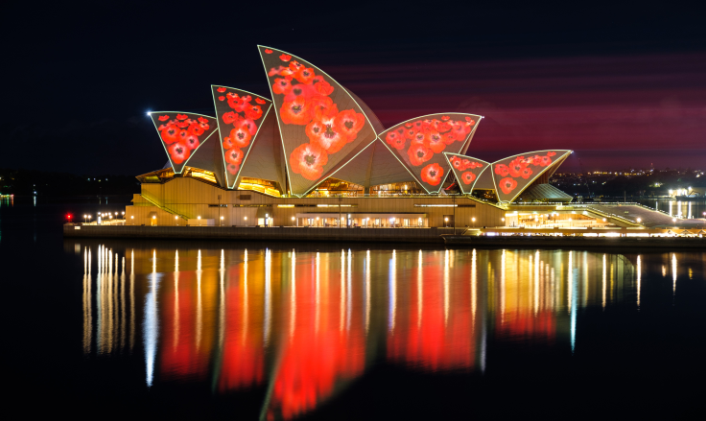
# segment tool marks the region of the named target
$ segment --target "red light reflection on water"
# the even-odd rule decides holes
[[[407,288],[410,294],[409,303],[394,329],[387,332],[387,355],[389,360],[402,362],[428,370],[471,369],[474,364],[475,343],[470,302],[470,285],[466,283],[451,283],[448,273],[444,274],[443,263],[439,266],[428,266],[423,269],[417,269],[416,278]]]
[[[332,394],[338,382],[352,379],[362,374],[365,364],[365,334],[362,313],[352,311],[353,303],[361,301],[361,294],[353,289],[344,271],[322,271],[312,258],[311,265],[297,266],[290,291],[283,297],[290,309],[285,311],[283,341],[281,345],[281,361],[275,377],[272,400],[269,412],[269,418],[277,412],[286,420],[315,408],[318,403]]]
[[[197,294],[193,285],[196,281],[194,272],[180,272],[178,276],[178,288],[167,282],[163,283],[166,290],[161,301],[162,311],[162,326],[167,327],[163,330],[162,347],[160,354],[160,372],[165,379],[192,376],[196,378],[205,378],[208,370],[210,346],[197,346],[198,315]]]
[[[226,311],[222,366],[218,386],[221,391],[251,387],[262,383],[264,374],[264,350],[262,330],[257,326],[261,326],[262,307],[251,301],[252,299],[247,282],[247,278],[240,274],[241,266],[230,268],[230,279],[239,279],[239,281],[230,283],[225,292]]]
[[[402,252],[371,262],[369,254],[301,253],[298,260],[295,253],[267,254],[268,258],[236,263],[220,272],[211,265],[208,269],[176,271],[162,282],[160,367],[162,379],[204,379],[213,367],[220,367],[216,382],[218,391],[241,390],[271,383],[265,406],[267,417],[290,419],[313,410],[338,389],[364,372],[367,353],[383,352],[388,360],[426,371],[462,370],[469,371],[485,365],[479,357],[486,336],[483,324],[491,321],[496,338],[536,337],[553,340],[557,332],[556,297],[548,286],[554,279],[546,266],[532,266],[532,257],[503,252],[502,258],[477,264],[476,256],[453,251],[431,252],[419,255]]]

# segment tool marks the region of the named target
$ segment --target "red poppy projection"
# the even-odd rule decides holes
[[[473,134],[482,116],[457,113],[445,113],[425,116],[401,123],[381,133],[379,137],[391,151],[410,172],[428,193],[437,193],[442,187],[443,182],[448,175],[448,162],[444,156],[443,152],[460,153],[467,149]]]
[[[495,184],[497,188],[496,193],[500,201],[512,201],[531,183],[541,176],[549,171],[548,176],[557,168],[560,163],[567,158],[571,151],[565,150],[544,150],[515,155],[498,161],[492,164],[492,173]]]
[[[202,144],[216,131],[217,127],[215,119],[211,117],[193,113],[171,112],[151,112],[150,116],[159,134],[168,156],[173,169],[175,173],[180,174],[188,161]]]
[[[260,47],[260,53],[268,76],[287,162],[291,193],[296,196],[302,196],[332,175],[375,139],[377,135],[359,105],[343,87],[318,68],[303,60],[282,51],[270,48]]]
[[[256,141],[265,117],[271,108],[271,101],[263,97],[241,90],[223,86],[212,85],[212,89],[220,136],[221,148],[223,155],[226,180],[229,188],[234,188],[243,165],[252,146]]]
[[[490,166],[489,162],[463,155],[444,152],[444,154],[447,159],[448,163],[452,170],[457,181],[457,184],[463,194],[471,194],[474,186],[483,172],[487,170]]]

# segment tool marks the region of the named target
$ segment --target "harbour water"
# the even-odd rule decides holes
[[[63,206],[0,208],[0,262],[5,298],[5,342],[11,353],[5,364],[16,400],[28,417],[46,411],[79,411],[78,418],[104,416],[255,419],[409,419],[538,416],[685,416],[704,409],[700,384],[706,372],[703,356],[706,351],[706,252],[665,251],[620,254],[578,250],[461,249],[370,244],[338,245],[295,243],[272,244],[262,243],[62,239],[60,223],[66,210]]]

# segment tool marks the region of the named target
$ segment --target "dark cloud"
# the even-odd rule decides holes
[[[639,7],[608,4],[538,5],[526,2],[514,7],[508,4],[433,4],[423,8],[380,2],[308,3],[300,8],[270,4],[148,3],[100,2],[88,8],[64,3],[12,3],[2,12],[0,25],[5,57],[0,150],[0,167],[19,167],[88,173],[105,172],[136,174],[163,166],[164,152],[145,112],[149,110],[181,110],[213,115],[209,84],[221,84],[269,95],[255,44],[273,45],[313,61],[367,102],[386,126],[420,115],[444,111],[461,111],[484,115],[469,152],[487,160],[540,148],[572,148],[580,158],[566,163],[568,167],[615,168],[626,166],[701,166],[706,152],[703,140],[706,127],[706,31],[698,12],[642,2]]]

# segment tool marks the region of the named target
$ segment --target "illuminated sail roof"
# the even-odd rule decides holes
[[[448,175],[448,163],[442,152],[449,152],[458,153],[465,150],[478,124],[482,117],[476,115],[456,113],[444,113],[423,116],[400,123],[380,133],[379,137],[390,151],[407,169],[417,182],[429,193],[438,193],[441,189],[444,181]]]
[[[159,135],[172,168],[176,174],[181,174],[184,167],[205,141],[216,132],[217,126],[215,118],[199,114],[184,112],[164,111],[162,112],[151,112],[150,116]]]
[[[460,190],[464,194],[471,194],[476,184],[484,173],[489,170],[491,164],[485,161],[460,154],[445,152],[444,153],[450,167],[453,172]]]
[[[491,166],[494,183],[496,187],[496,194],[500,202],[512,202],[528,187],[540,177],[544,175],[548,179],[563,161],[570,155],[572,151],[555,149],[553,150],[547,150],[528,152],[511,156],[494,162]]]
[[[429,194],[438,194],[451,173],[463,194],[470,194],[475,190],[494,190],[500,202],[514,201],[529,185],[547,182],[548,178],[571,152],[566,150],[547,150],[514,155],[491,164],[465,154],[483,116],[451,112],[426,115],[405,121],[385,129],[367,104],[318,67],[290,53],[269,47],[258,46],[272,99],[239,89],[220,85],[211,85],[216,118],[188,112],[154,112],[150,114],[175,174],[182,174],[186,166],[211,171],[219,187],[237,190],[243,178],[250,187],[254,180],[259,180],[285,195],[303,197],[331,177],[368,188],[386,184],[415,182]]]
[[[257,140],[263,123],[271,109],[272,103],[269,99],[238,89],[216,85],[212,85],[212,91],[217,118],[222,155],[228,187],[232,189],[235,185],[244,163]]]
[[[321,69],[298,57],[277,49],[259,46],[260,54],[267,74],[287,165],[290,191],[293,196],[301,196],[306,194],[326,179],[332,176],[344,165],[370,144],[377,136],[376,132],[360,106],[350,93]]]

